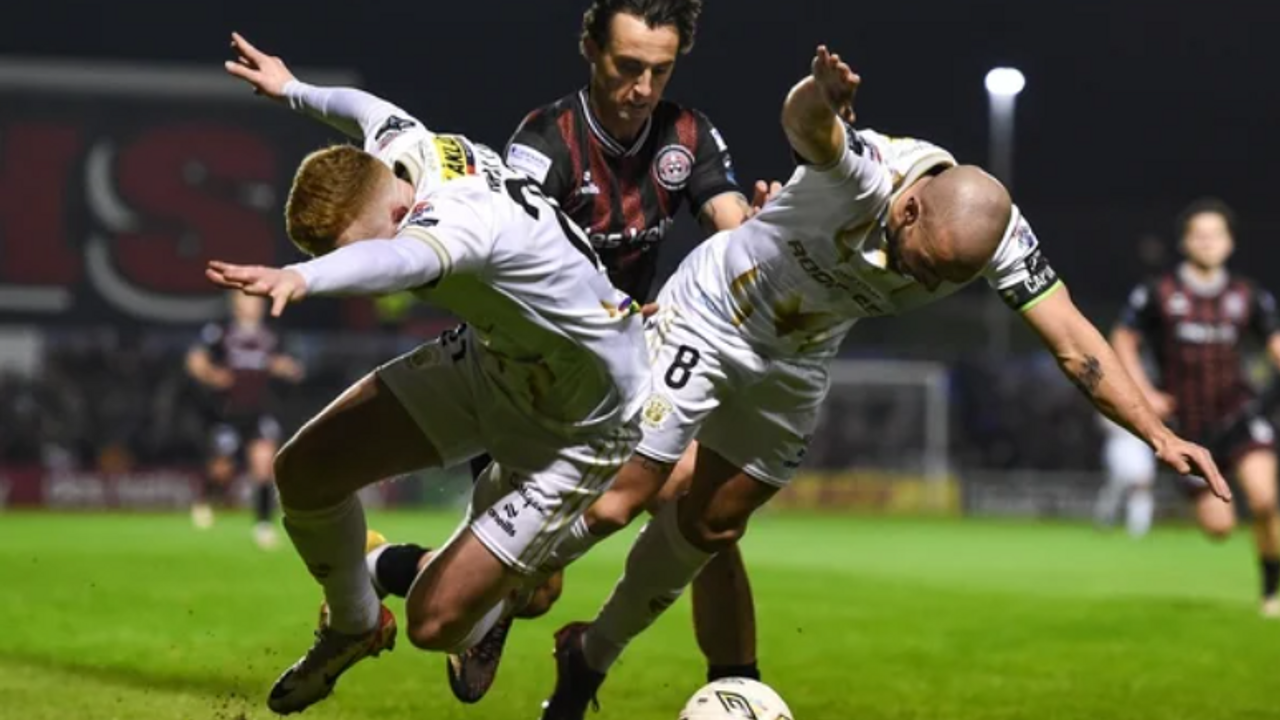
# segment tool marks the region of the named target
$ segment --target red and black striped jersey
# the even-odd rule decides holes
[[[208,324],[202,330],[198,345],[206,350],[214,364],[229,369],[234,375],[234,385],[217,395],[218,412],[227,415],[254,414],[264,411],[270,400],[270,363],[279,352],[279,339],[276,333],[265,325],[245,326],[230,322]]]
[[[650,297],[657,267],[657,250],[681,205],[686,203],[695,216],[710,199],[726,192],[739,192],[728,148],[720,133],[702,113],[667,101],[660,102],[636,138],[627,145],[610,136],[592,113],[585,89],[529,113],[510,140],[505,151],[507,165],[541,182],[544,194],[557,200],[563,210],[589,235],[615,286],[641,302]]]
[[[1280,329],[1274,297],[1248,279],[1225,273],[1211,284],[1193,279],[1183,267],[1134,288],[1120,319],[1122,325],[1140,333],[1155,357],[1162,389],[1174,397],[1179,431],[1193,438],[1203,438],[1218,430],[1221,423],[1239,410],[1254,394],[1245,379],[1240,349],[1241,341],[1250,335],[1264,343]]]

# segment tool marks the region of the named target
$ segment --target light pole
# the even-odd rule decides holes
[[[1013,180],[1014,136],[1016,98],[1026,85],[1025,77],[1018,69],[1006,67],[997,67],[988,72],[985,79],[985,86],[988,94],[990,115],[989,158],[990,171],[1011,189]]]
[[[989,101],[989,171],[994,175],[1012,192],[1014,160],[1014,138],[1016,98],[1026,85],[1025,77],[1018,69],[1007,67],[997,67],[989,71],[984,79]],[[1011,321],[1001,304],[992,293],[988,301],[986,314],[990,340],[989,347],[995,357],[1007,356],[1010,347]]]

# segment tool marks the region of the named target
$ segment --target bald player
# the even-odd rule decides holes
[[[819,47],[809,75],[790,92],[783,109],[783,127],[801,165],[776,199],[740,228],[713,236],[689,255],[658,296],[659,311],[648,326],[654,389],[642,412],[644,438],[617,482],[662,487],[663,472],[695,438],[698,444],[690,492],[658,512],[637,537],[615,591],[592,623],[571,623],[556,634],[557,685],[542,714],[543,720],[581,720],[609,669],[630,641],[666,610],[713,555],[742,537],[751,514],[787,484],[802,460],[828,385],[828,367],[846,334],[859,318],[898,314],[944,298],[981,276],[1037,332],[1067,375],[1101,412],[1145,440],[1162,460],[1181,473],[1199,473],[1224,500],[1230,493],[1207,451],[1176,436],[1158,418],[1098,332],[1075,308],[1065,287],[1043,257],[1030,227],[999,182],[978,168],[958,165],[949,153],[929,143],[852,130],[852,102],[860,80],[839,58]],[[608,528],[588,527],[565,540],[552,555],[563,562],[581,553]]]

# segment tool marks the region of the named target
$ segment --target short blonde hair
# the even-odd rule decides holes
[[[309,256],[322,255],[334,249],[338,238],[355,220],[387,176],[385,167],[375,156],[349,145],[335,145],[310,153],[301,163],[294,178],[285,209],[287,235],[297,247]]]

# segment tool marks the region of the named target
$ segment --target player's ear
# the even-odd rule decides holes
[[[905,198],[903,202],[902,219],[904,227],[914,225],[919,222],[922,212],[921,203],[917,194],[913,193]]]
[[[594,39],[588,37],[584,37],[581,43],[581,49],[583,56],[588,62],[593,64],[597,62],[601,53],[601,49]]]

